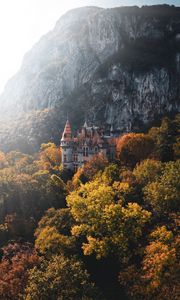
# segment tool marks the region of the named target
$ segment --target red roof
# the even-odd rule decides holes
[[[67,141],[71,139],[72,138],[72,134],[71,127],[69,121],[70,120],[67,120],[65,126],[64,131],[62,137],[61,141],[62,140],[66,140]]]

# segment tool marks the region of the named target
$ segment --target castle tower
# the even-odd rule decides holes
[[[69,169],[73,170],[73,146],[72,133],[70,124],[68,119],[67,119],[64,130],[62,136],[60,145],[62,150],[62,163],[63,169]]]

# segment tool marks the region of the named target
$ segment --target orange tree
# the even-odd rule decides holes
[[[28,271],[39,263],[39,259],[35,251],[30,244],[10,244],[3,248],[3,257],[0,263],[0,299],[5,300],[9,299],[12,300],[18,300],[23,299],[24,292],[27,282],[29,274]]]
[[[122,136],[117,143],[117,149],[118,157],[121,163],[128,166],[133,167],[139,162],[149,157],[152,153],[154,148],[154,144],[153,140],[150,136],[143,134],[129,134]]]
[[[140,267],[135,265],[131,265],[124,270],[120,272],[119,278],[120,282],[126,289],[129,295],[130,299],[137,300],[143,299],[150,300],[179,300],[179,293],[178,289],[179,283],[179,278],[178,245],[178,241],[177,237],[173,235],[173,232],[169,230],[164,226],[159,226],[150,234],[149,239],[149,243],[144,250],[144,255]]]

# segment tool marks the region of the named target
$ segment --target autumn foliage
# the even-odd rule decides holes
[[[126,134],[117,139],[117,159],[111,163],[101,154],[96,155],[73,175],[61,169],[61,154],[58,147],[52,143],[43,144],[37,154],[30,155],[15,151],[7,153],[0,152],[0,299],[5,300],[101,300],[125,299],[130,300],[179,300],[179,220],[180,178],[179,137],[180,119],[177,115],[173,120],[165,118],[159,127],[152,127],[148,133],[132,133]]]
[[[4,300],[11,299],[18,300],[23,299],[23,295],[29,276],[28,271],[36,265],[38,265],[39,259],[35,251],[32,246],[33,245],[27,244],[10,244],[3,248],[3,256],[0,265],[0,299]]]
[[[131,133],[120,137],[117,141],[117,155],[120,161],[125,165],[134,167],[137,163],[143,160],[148,158],[152,154],[154,146],[154,142],[152,138],[150,136],[143,134],[137,134]]]

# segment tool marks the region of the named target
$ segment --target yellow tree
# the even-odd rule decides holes
[[[2,169],[7,166],[8,166],[8,163],[5,155],[1,150],[0,152],[0,169]]]
[[[60,165],[61,161],[61,152],[59,147],[58,147],[53,143],[48,143],[46,144],[42,144],[41,147],[39,154],[39,158],[38,163],[39,167],[46,170],[59,170]]]
[[[163,167],[161,162],[156,160],[148,159],[147,159],[136,165],[136,166],[133,171],[133,173],[135,176],[138,182],[139,183],[143,186],[146,186],[147,184],[152,182],[156,180],[162,173]]]
[[[135,251],[137,245],[141,238],[143,229],[151,217],[151,213],[145,210],[136,203],[130,203],[125,207],[122,206],[122,202],[116,200],[116,192],[113,187],[95,180],[82,186],[78,190],[71,193],[67,198],[67,202],[71,212],[77,224],[72,229],[72,234],[78,237],[84,237],[85,239],[82,247],[85,255],[89,255],[95,253],[97,258],[102,258],[111,255],[117,255],[119,259],[128,260],[130,256],[131,249],[133,246]]]
[[[176,212],[177,211],[179,206],[180,192],[180,188],[179,184],[180,180],[180,160],[176,160],[178,161],[166,163],[163,171],[161,176],[154,181],[149,183],[148,184],[144,189],[145,195],[145,201],[149,204],[154,208],[154,210],[163,215],[166,213],[172,212]]]

